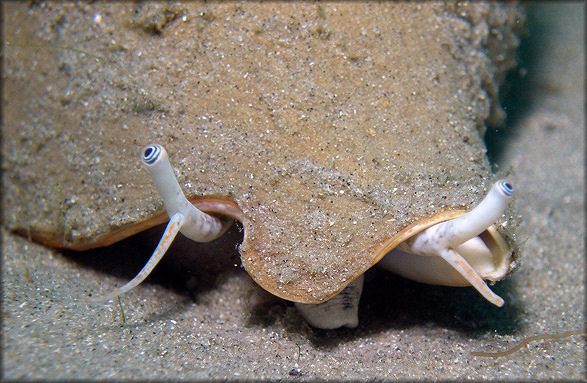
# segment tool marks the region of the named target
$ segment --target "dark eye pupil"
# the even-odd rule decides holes
[[[509,182],[501,181],[498,186],[502,193],[503,193],[507,196],[511,196],[513,193],[513,187]]]

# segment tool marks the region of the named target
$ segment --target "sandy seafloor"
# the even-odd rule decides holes
[[[584,29],[585,7],[583,3],[543,4],[529,7],[529,33],[521,52],[526,76],[511,79],[514,95],[508,104],[509,126],[491,134],[490,155],[502,169],[513,169],[517,206],[525,219],[519,235],[523,243],[522,268],[510,278],[493,287],[507,302],[503,308],[492,307],[471,289],[425,286],[376,269],[368,272],[360,308],[359,328],[325,331],[309,328],[293,306],[263,293],[239,266],[235,247],[242,235],[235,227],[224,237],[211,244],[195,244],[185,239],[173,245],[171,253],[148,281],[121,299],[125,323],[117,302],[90,305],[82,299],[91,292],[106,291],[130,279],[154,249],[162,229],[156,228],[108,248],[82,253],[61,253],[2,231],[2,291],[3,297],[2,380],[112,379],[231,380],[418,380],[585,380],[585,335],[531,342],[513,354],[498,358],[472,357],[471,351],[504,351],[526,337],[585,328],[584,113]]]

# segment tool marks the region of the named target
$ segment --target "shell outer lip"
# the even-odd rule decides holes
[[[388,252],[409,238],[423,230],[436,224],[456,218],[463,215],[469,211],[465,210],[447,210],[429,217],[418,220],[400,231],[399,233],[382,244],[374,246],[370,249],[370,253],[374,255],[370,264],[366,264],[363,270],[352,279],[347,280],[340,288],[328,296],[323,300],[319,300],[311,296],[307,291],[300,289],[285,288],[269,277],[262,268],[261,263],[256,261],[259,256],[254,250],[254,246],[249,246],[250,249],[242,257],[243,262],[247,262],[246,267],[254,281],[270,293],[284,299],[300,303],[313,304],[319,304],[331,298],[339,293],[349,284],[382,259]],[[247,232],[245,228],[245,241],[247,237]]]
[[[162,212],[142,221],[126,225],[119,228],[115,231],[97,236],[89,240],[74,243],[68,242],[61,235],[41,230],[28,230],[25,228],[15,228],[14,232],[35,242],[57,249],[64,249],[78,251],[83,251],[108,246],[156,226],[163,224],[169,220],[169,216],[161,206]],[[203,196],[197,196],[188,199],[193,205],[202,211],[222,218],[231,219],[235,219],[241,222],[246,220],[242,211],[231,197]]]
[[[114,232],[105,234],[94,238],[90,241],[74,244],[64,242],[63,238],[40,231],[33,232],[22,229],[14,231],[19,234],[29,238],[34,241],[54,248],[81,251],[108,246],[136,234],[164,223],[169,220],[168,214],[164,211],[144,221],[128,225]],[[355,279],[381,260],[387,253],[404,241],[421,231],[436,224],[459,217],[467,212],[466,210],[447,210],[417,221],[403,229],[395,236],[382,244],[371,248],[372,260],[359,275],[349,280],[336,291],[327,297],[325,301],[336,295]],[[247,250],[241,257],[244,263],[246,258],[253,260],[247,262],[247,269],[253,280],[267,291],[280,298],[295,302],[311,304],[321,303],[325,300],[318,300],[303,290],[285,289],[266,275],[256,260],[259,259],[259,255],[255,250],[255,246],[247,246]],[[239,220],[245,228],[244,233],[244,243],[248,240],[247,220],[244,214],[235,201],[231,197],[198,196],[187,199],[199,209],[207,213]]]

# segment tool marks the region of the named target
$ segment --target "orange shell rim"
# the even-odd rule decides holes
[[[74,243],[68,243],[65,239],[53,234],[40,230],[34,231],[20,228],[13,231],[31,240],[54,248],[81,251],[108,246],[134,235],[166,222],[169,218],[165,211],[144,221],[124,226],[114,232],[98,236],[89,241]],[[372,253],[376,254],[372,259],[371,263],[363,272],[367,270],[381,260],[388,252],[407,239],[433,225],[461,216],[468,211],[462,210],[448,210],[417,221],[400,231],[397,235],[373,249]],[[247,241],[248,234],[245,215],[231,197],[197,196],[189,199],[192,204],[206,213],[230,217],[241,222],[244,227],[244,233],[243,242]],[[280,289],[277,283],[270,278],[261,278],[266,274],[252,263],[248,265],[254,270],[248,269],[249,274],[256,283],[270,293],[283,299],[300,303],[315,304],[324,302],[314,298],[304,291],[297,292],[285,289]],[[248,246],[248,250],[240,258],[251,257],[258,259],[258,255],[253,246]],[[336,291],[323,300],[327,300],[336,295],[360,275],[349,280]]]

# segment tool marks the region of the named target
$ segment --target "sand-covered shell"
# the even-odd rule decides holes
[[[517,15],[515,8],[484,3],[456,6],[434,3],[214,3],[190,3],[174,6],[151,3],[48,4],[31,8],[19,3],[6,4],[6,16],[21,19],[16,28],[4,30],[7,45],[4,61],[3,213],[6,226],[52,246],[79,249],[105,245],[165,221],[162,202],[139,158],[142,146],[154,142],[165,146],[185,194],[204,210],[219,202],[241,219],[245,234],[240,248],[242,264],[255,281],[273,294],[296,302],[319,303],[333,296],[379,260],[418,227],[470,209],[482,199],[494,179],[482,139],[485,119],[499,117],[496,86],[513,62],[510,53],[518,43],[512,31]],[[504,235],[512,244],[511,221]],[[510,221],[515,214],[510,209],[502,221]]]

